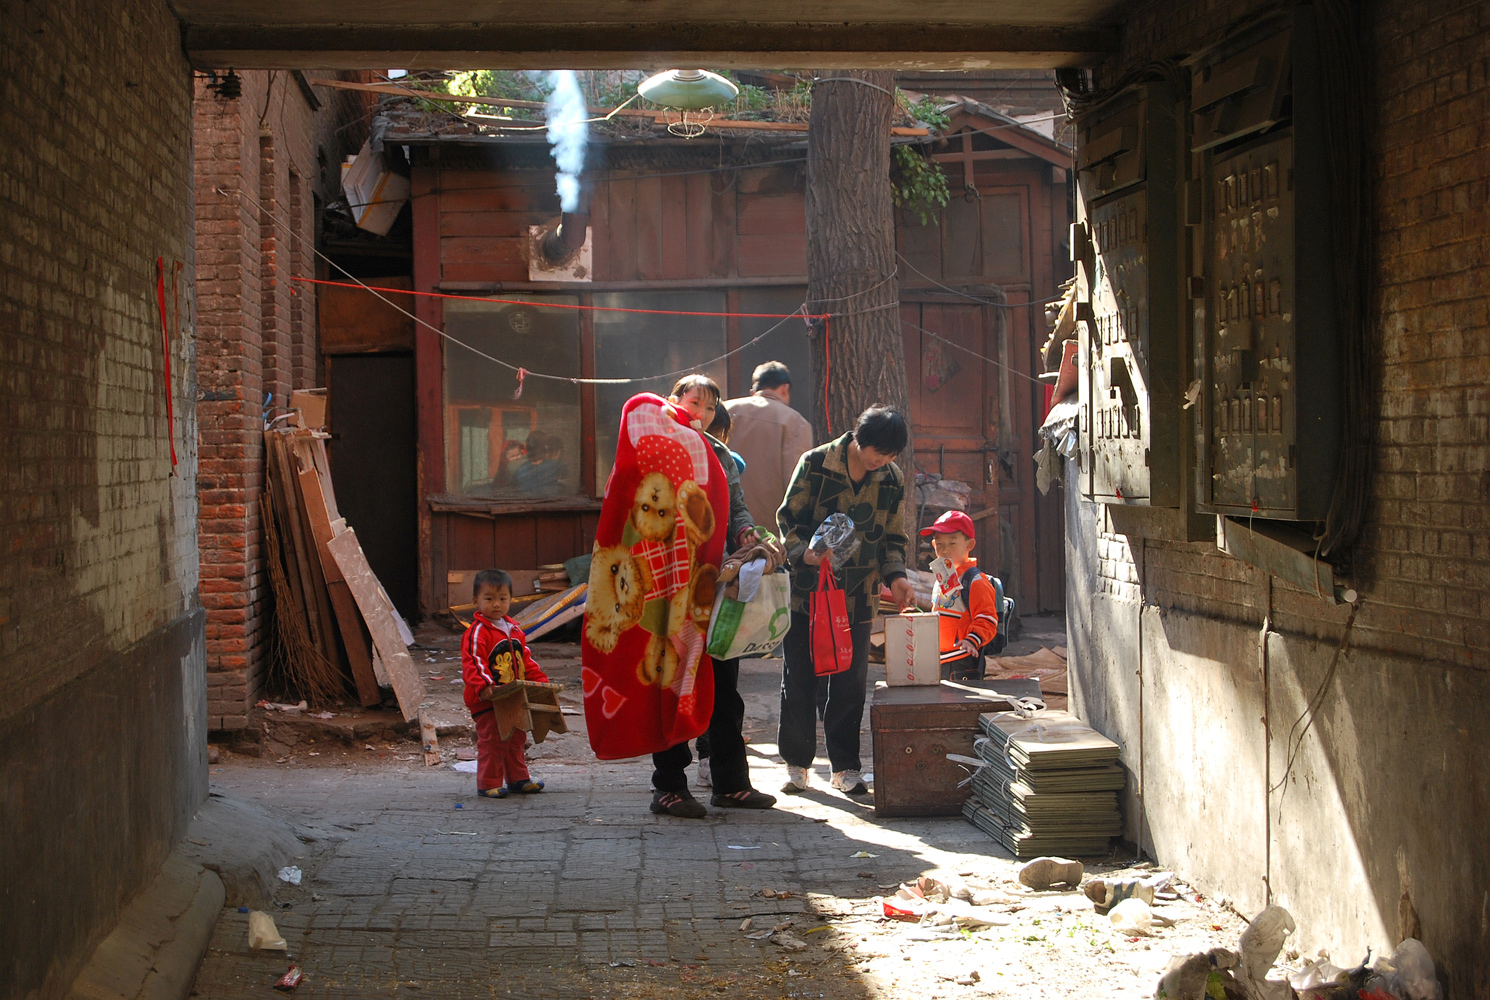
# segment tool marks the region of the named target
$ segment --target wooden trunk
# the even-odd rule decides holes
[[[969,775],[968,768],[947,759],[947,754],[976,757],[972,744],[979,735],[979,713],[996,710],[989,701],[944,685],[879,687],[874,692],[870,711],[874,750],[874,798],[877,817],[959,815],[964,801],[971,795],[971,784],[958,787]],[[971,685],[1002,695],[1039,698],[1039,681],[1022,678],[977,682]]]

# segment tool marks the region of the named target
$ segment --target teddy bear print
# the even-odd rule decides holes
[[[614,652],[621,634],[640,622],[647,595],[652,583],[645,562],[638,562],[624,546],[603,547],[596,543],[592,555],[592,565],[586,603],[585,625],[587,638],[595,648],[606,653]]]

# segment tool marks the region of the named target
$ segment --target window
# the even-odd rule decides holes
[[[712,377],[727,392],[727,363],[703,364],[726,354],[726,328],[723,316],[688,316],[596,311],[594,315],[595,367],[597,378],[640,378],[683,370],[697,370]],[[614,461],[621,408],[629,397],[644,391],[666,396],[677,376],[617,385],[597,384],[595,420],[597,491],[603,491]],[[703,312],[725,312],[727,299],[723,291],[661,291],[595,294],[592,301],[599,307]]]
[[[526,378],[520,398],[512,398],[518,385],[514,372],[451,341],[445,341],[445,432],[447,436],[447,488],[450,493],[497,498],[579,494],[580,393],[578,384],[550,379]],[[575,309],[537,308],[536,303],[576,304],[575,296],[509,296],[536,305],[450,300],[445,303],[445,330],[452,338],[511,364],[536,372],[576,377],[580,375],[579,315]]]

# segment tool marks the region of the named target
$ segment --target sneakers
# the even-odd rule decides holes
[[[493,788],[483,789],[478,789],[477,794],[481,797],[497,798],[500,799],[508,797],[510,793],[506,785]]]
[[[832,773],[831,784],[834,789],[849,795],[863,795],[868,794],[869,790],[863,779],[861,772],[857,770],[843,770]]]
[[[781,786],[781,791],[787,794],[798,794],[806,791],[810,784],[810,768],[787,765],[788,781]]]
[[[664,792],[654,789],[654,795],[649,810],[655,814],[672,816],[682,818],[704,818],[707,814],[706,808],[686,791],[680,793]]]
[[[535,794],[542,791],[546,785],[543,781],[530,778],[514,782],[509,782],[507,786],[508,790],[514,793],[527,794]]]
[[[701,787],[709,788],[712,787],[710,763],[708,758],[700,758],[698,762],[696,784]]]
[[[748,789],[738,792],[726,794],[714,794],[711,798],[711,804],[717,807],[725,808],[768,809],[773,807],[777,800],[774,796],[752,789]]]

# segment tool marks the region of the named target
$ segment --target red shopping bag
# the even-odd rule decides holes
[[[829,555],[825,554],[820,566],[818,588],[811,596],[810,634],[815,673],[820,676],[831,675],[847,670],[851,664],[853,652],[845,594],[837,584],[832,572]]]

